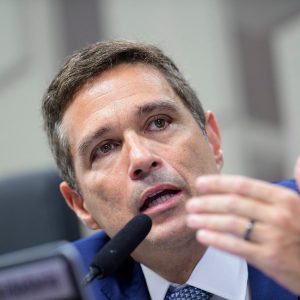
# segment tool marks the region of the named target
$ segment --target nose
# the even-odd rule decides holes
[[[137,180],[145,178],[155,170],[160,168],[162,164],[160,159],[151,149],[151,145],[152,141],[149,141],[142,137],[135,134],[130,134],[132,135],[127,136],[127,143],[129,150],[129,175],[132,180]]]

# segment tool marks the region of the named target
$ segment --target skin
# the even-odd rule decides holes
[[[188,214],[187,219],[188,226],[197,231],[197,240],[203,245],[212,246],[243,257],[249,262],[264,272],[294,293],[300,296],[300,198],[298,194],[286,188],[256,180],[238,176],[223,176],[204,176],[198,179],[196,184],[199,196],[192,198],[186,205]],[[250,220],[255,220],[253,230],[247,242],[243,238]],[[298,187],[300,187],[300,156],[295,166],[295,177]]]
[[[149,234],[132,255],[138,261],[144,264],[168,280],[182,284],[187,280],[196,264],[207,249],[196,241],[194,229],[187,227],[185,206],[188,199],[198,194],[195,184],[198,175],[219,173],[223,163],[219,129],[213,113],[206,112],[206,126],[207,136],[204,135],[190,112],[172,89],[162,74],[152,66],[141,64],[123,64],[105,72],[85,85],[76,95],[64,114],[62,123],[65,134],[69,142],[77,180],[80,188],[80,193],[73,191],[65,181],[60,185],[61,191],[68,204],[91,230],[101,228],[111,237],[126,224],[131,218],[140,213],[145,195],[163,187],[174,188],[180,192],[164,202],[142,212],[152,217],[153,225]]]

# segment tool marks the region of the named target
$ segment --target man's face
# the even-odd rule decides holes
[[[70,145],[77,180],[81,191],[80,195],[70,189],[66,183],[62,184],[61,189],[68,203],[90,228],[103,228],[111,237],[135,215],[144,213],[152,217],[153,225],[151,231],[146,240],[159,244],[178,243],[182,240],[189,238],[194,234],[185,226],[185,201],[195,194],[194,182],[199,175],[218,172],[222,164],[219,135],[213,114],[207,114],[207,123],[208,137],[204,136],[199,126],[161,73],[152,66],[140,64],[123,64],[105,72],[85,85],[76,95],[63,117],[63,128]]]

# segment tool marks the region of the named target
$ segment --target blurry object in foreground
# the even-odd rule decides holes
[[[82,265],[78,254],[72,243],[56,242],[22,250],[0,256],[0,299],[5,300],[93,300],[92,296],[88,288],[82,290],[79,285],[83,272]]]

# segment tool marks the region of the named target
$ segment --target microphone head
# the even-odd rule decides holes
[[[103,278],[115,272],[128,257],[135,249],[145,238],[150,231],[152,226],[152,221],[150,217],[143,214],[141,214],[136,216],[132,219],[110,240],[98,253],[94,258],[92,262],[91,267],[97,270],[97,278]]]

